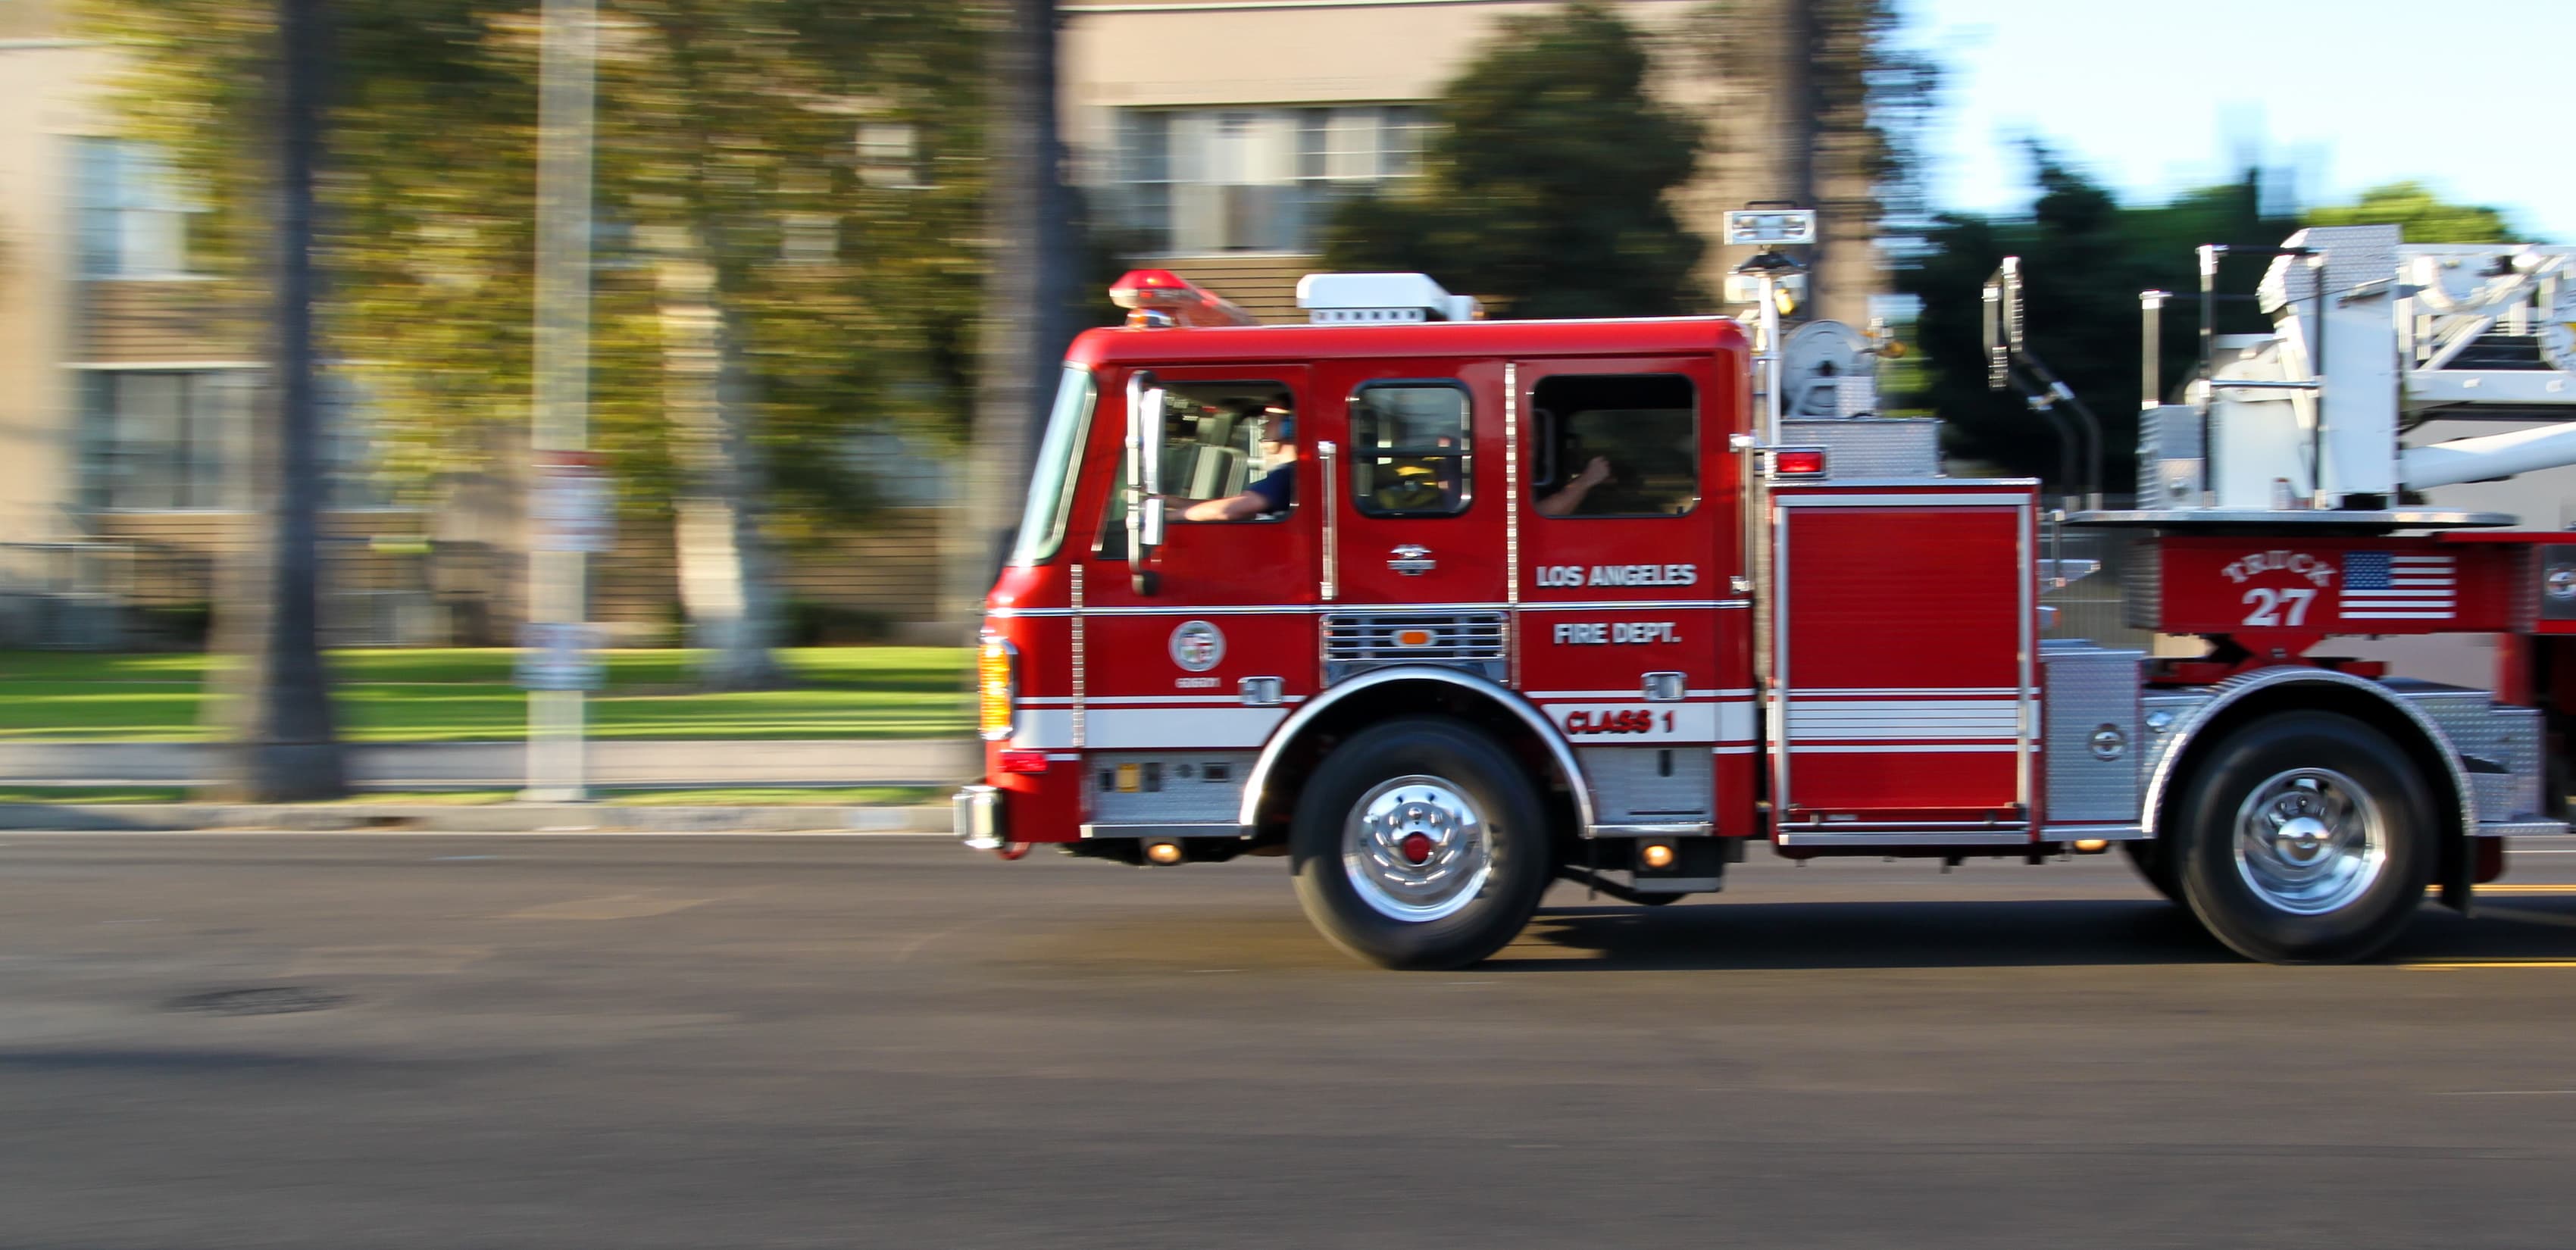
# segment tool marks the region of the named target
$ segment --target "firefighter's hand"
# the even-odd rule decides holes
[[[1603,483],[1611,477],[1612,470],[1605,456],[1594,456],[1586,465],[1570,485],[1574,487],[1587,490]]]

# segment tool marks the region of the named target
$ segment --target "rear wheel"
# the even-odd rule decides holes
[[[1290,843],[1297,893],[1310,920],[1334,944],[1364,960],[1391,968],[1445,970],[1485,959],[1516,936],[1532,915],[1551,876],[1550,843],[1539,799],[1514,759],[1489,737],[1453,720],[1423,717],[1382,723],[1349,739],[1323,760],[1302,791],[1293,817]]]
[[[2243,955],[2275,963],[2338,962],[2367,958],[2393,939],[2421,902],[2438,856],[2438,832],[2430,790],[2411,760],[2385,735],[2351,717],[2303,710],[2265,716],[2230,733],[2203,759],[2181,797],[2171,853],[2183,899],[2212,934]]]

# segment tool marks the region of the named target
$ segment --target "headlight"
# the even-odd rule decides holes
[[[987,627],[981,632],[978,659],[978,729],[981,739],[997,741],[1009,738],[1013,730],[1013,706],[1016,694],[1016,651],[1009,642]]]

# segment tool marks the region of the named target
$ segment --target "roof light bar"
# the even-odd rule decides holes
[[[1113,303],[1130,311],[1129,326],[1165,324],[1198,327],[1258,325],[1254,316],[1213,292],[1198,287],[1169,270],[1133,270],[1119,277],[1109,290]]]

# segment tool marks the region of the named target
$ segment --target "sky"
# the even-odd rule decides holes
[[[2130,202],[2154,202],[2179,189],[2231,180],[2250,154],[2260,165],[2294,171],[2298,203],[2350,203],[2363,188],[2399,180],[2421,181],[2449,200],[2499,207],[2527,237],[2576,243],[2576,162],[2563,83],[2576,61],[2576,0],[2455,0],[2451,5],[2358,0],[1899,0],[1914,42],[1935,56],[1947,73],[1941,107],[1925,140],[1927,175],[1935,208],[1987,212],[2024,209],[2033,196],[2023,138],[2040,139]]]

